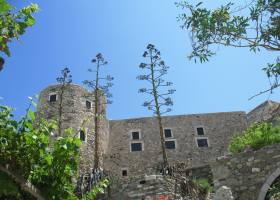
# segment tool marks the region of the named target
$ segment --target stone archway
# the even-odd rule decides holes
[[[274,180],[280,176],[280,168],[276,168],[278,169],[272,173],[263,185],[260,190],[259,195],[257,200],[265,200],[266,195],[270,187],[274,181]]]

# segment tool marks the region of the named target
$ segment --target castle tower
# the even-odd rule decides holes
[[[66,86],[63,92],[63,96],[61,92],[62,88],[58,83],[57,85],[52,85],[46,88],[40,93],[38,107],[38,115],[48,120],[53,119],[58,120],[61,114],[61,121],[60,125],[61,129],[61,133],[63,136],[63,130],[67,128],[73,128],[73,136],[80,138],[82,142],[81,149],[81,159],[80,161],[79,172],[87,172],[93,168],[94,160],[94,98],[91,92],[80,86],[75,84],[70,84]],[[106,104],[105,104],[106,99],[101,93],[102,97],[101,99],[104,103],[99,105],[100,115],[100,126],[99,130],[100,138],[100,150],[101,154],[104,155],[107,151],[109,136],[108,120],[106,118]],[[101,156],[100,161],[102,167],[103,164],[103,156]],[[55,132],[55,136],[59,136],[59,131]]]

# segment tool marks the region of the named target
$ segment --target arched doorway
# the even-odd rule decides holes
[[[270,187],[277,182],[280,181],[280,168],[277,169],[277,170],[272,173],[263,185],[261,189],[260,190],[258,198],[258,200],[266,200],[267,194]]]

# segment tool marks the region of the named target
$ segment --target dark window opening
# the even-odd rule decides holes
[[[165,141],[165,145],[166,149],[175,149],[176,148],[175,141]]]
[[[133,132],[132,133],[132,139],[135,140],[139,140],[140,139],[140,135],[139,132],[135,132],[137,131]]]
[[[164,129],[165,138],[171,138],[172,136],[172,134],[171,129]]]
[[[81,141],[85,141],[85,132],[81,130],[80,131],[80,139]]]
[[[57,95],[56,94],[52,94],[51,96],[50,94],[49,100],[50,102],[54,102],[57,101]]]
[[[197,139],[198,148],[199,147],[208,147],[208,140],[206,139]]]
[[[137,151],[142,151],[142,143],[131,143],[131,150],[132,152]]]
[[[142,180],[138,183],[143,184],[147,183],[146,182],[145,180]]]
[[[90,101],[86,101],[86,107],[87,109],[91,109],[92,106]]]
[[[127,170],[122,170],[122,176],[127,176],[128,175]]]
[[[198,127],[200,128],[197,128],[197,134],[200,135],[204,135],[204,129],[202,127]]]

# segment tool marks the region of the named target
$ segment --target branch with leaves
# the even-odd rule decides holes
[[[172,82],[166,82],[163,78],[167,73],[168,68],[169,68],[161,58],[161,55],[159,50],[154,47],[156,46],[149,44],[146,50],[143,55],[144,58],[147,58],[148,63],[141,63],[138,67],[148,72],[138,76],[137,79],[147,81],[151,87],[139,89],[139,93],[144,93],[151,97],[143,103],[143,106],[148,108],[150,110],[156,115],[158,122],[162,152],[163,156],[163,160],[164,166],[168,166],[168,161],[166,152],[164,134],[162,122],[162,115],[166,113],[171,111],[171,106],[173,105],[173,101],[169,96],[175,92],[175,90],[169,87],[172,86]]]
[[[37,4],[32,4],[29,6],[23,8],[18,11],[4,0],[0,0],[0,52],[2,52],[6,55],[9,56],[11,55],[10,50],[8,44],[11,40],[15,38],[15,39],[19,40],[19,37],[24,34],[27,28],[33,26],[35,23],[35,19],[33,15],[39,8]],[[3,70],[4,60],[1,56],[0,59],[0,72],[2,68]]]
[[[94,123],[95,123],[94,127],[95,141],[94,139],[95,146],[94,165],[94,169],[97,169],[101,167],[100,158],[101,160],[100,139],[100,135],[99,131],[100,127],[100,118],[103,117],[100,108],[105,104],[110,104],[113,102],[109,99],[113,97],[109,90],[113,85],[112,80],[113,82],[113,77],[109,75],[105,76],[101,76],[100,68],[103,67],[109,63],[104,59],[102,54],[98,53],[94,59],[92,61],[93,64],[95,64],[96,69],[89,69],[88,71],[92,73],[94,73],[94,79],[92,80],[86,80],[82,82],[86,85],[86,86],[92,90],[92,93],[94,97]],[[107,99],[104,101],[103,99],[104,95]]]
[[[242,7],[235,7],[233,3],[229,3],[212,10],[202,7],[202,1],[196,5],[192,5],[185,1],[177,2],[176,5],[184,10],[187,10],[187,12],[180,14],[177,19],[182,23],[181,28],[189,30],[191,34],[192,48],[192,52],[188,57],[196,62],[197,58],[202,62],[208,61],[210,57],[216,54],[212,47],[216,45],[220,45],[241,48],[248,48],[254,52],[260,51],[260,49],[276,52],[280,52],[280,4],[279,0],[254,0]],[[280,70],[279,63],[279,55],[274,64],[269,64],[264,69],[270,81],[270,88],[254,96],[254,97],[267,92],[272,92],[273,89],[279,87],[278,78]],[[272,78],[276,78],[271,81]]]

